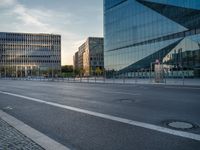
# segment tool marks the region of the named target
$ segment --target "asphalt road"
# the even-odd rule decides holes
[[[175,86],[153,85],[131,85],[109,84],[66,83],[58,82],[49,82],[0,80],[0,91],[7,92],[55,103],[82,109],[104,114],[158,126],[167,128],[165,122],[172,120],[178,120],[190,122],[196,125],[200,125],[200,87],[183,87]],[[161,132],[108,119],[54,106],[10,95],[0,93],[0,109],[22,121],[30,126],[72,149],[79,150],[200,150],[200,141]],[[198,127],[184,132],[200,135],[200,129]],[[9,106],[11,109],[5,109]]]

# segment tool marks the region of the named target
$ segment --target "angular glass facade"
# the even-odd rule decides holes
[[[105,69],[109,71],[113,71],[119,74],[126,74],[133,77],[135,72],[145,71],[147,75],[151,70],[151,65],[158,60],[164,67],[165,72],[170,76],[179,76],[179,72],[181,72],[187,77],[200,76],[200,0],[121,0],[104,0],[104,59]]]
[[[54,75],[60,71],[61,69],[61,35],[43,34],[20,33],[12,33],[0,32],[0,76],[3,77],[5,76],[10,77],[18,77],[35,76],[51,74],[53,72],[48,70],[54,70]]]

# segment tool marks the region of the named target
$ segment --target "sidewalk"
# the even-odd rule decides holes
[[[43,148],[24,135],[17,130],[6,122],[1,118],[0,119],[0,150],[44,150],[44,148]]]
[[[0,150],[70,150],[70,149],[54,140],[26,124],[10,115],[0,109]]]

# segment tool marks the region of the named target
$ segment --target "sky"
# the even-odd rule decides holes
[[[79,46],[89,37],[103,37],[103,0],[0,0],[0,32],[6,32],[39,33],[43,33],[60,34],[62,38],[62,44],[61,48],[62,54],[62,65],[73,65],[73,54],[77,51]]]

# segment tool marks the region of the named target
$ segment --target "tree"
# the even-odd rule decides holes
[[[101,71],[100,67],[96,67],[95,72],[98,76],[102,74],[102,69]]]
[[[84,76],[85,71],[82,67],[80,70],[80,75],[81,77]]]
[[[76,75],[80,75],[80,69],[78,68],[77,67],[74,71],[75,76]]]
[[[71,65],[64,65],[66,66],[62,66],[61,69],[63,73],[72,73],[73,71],[73,66]]]

